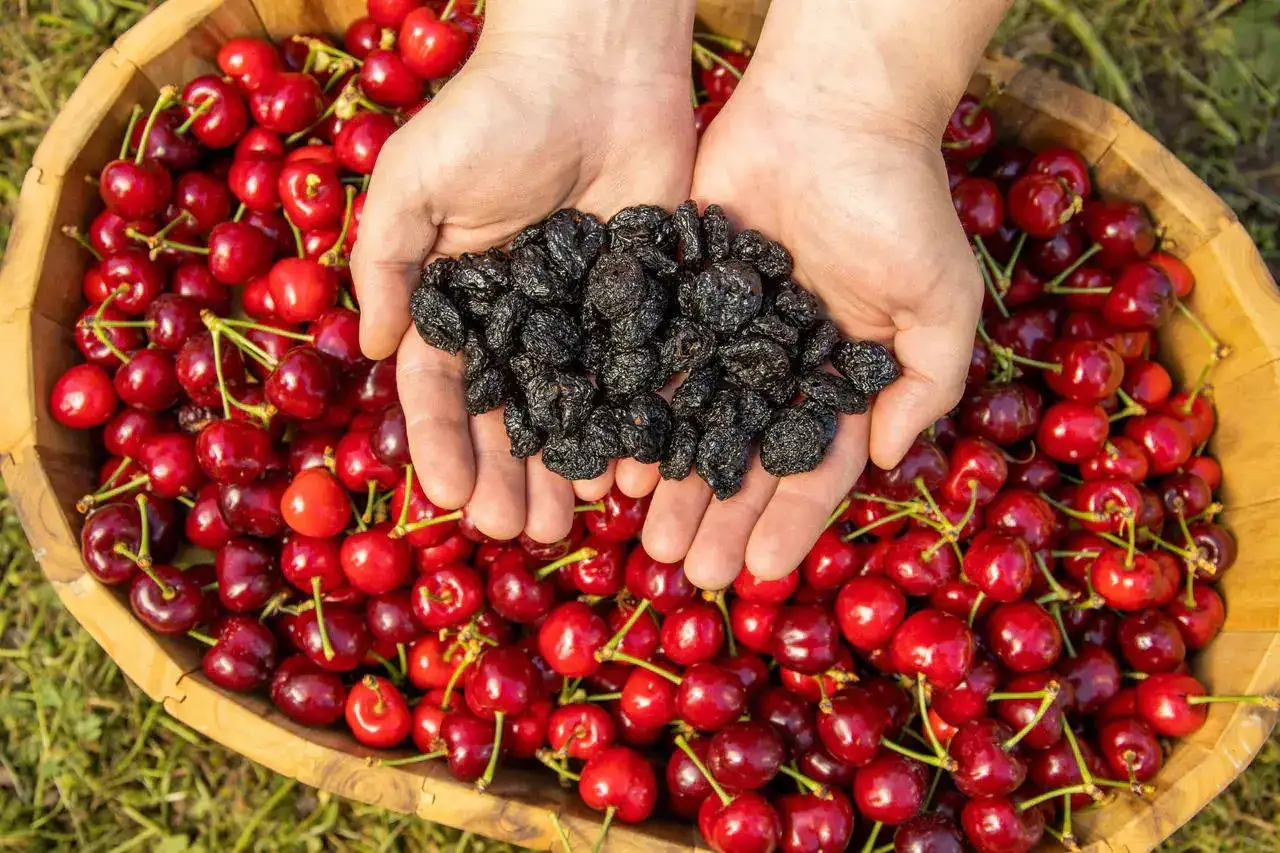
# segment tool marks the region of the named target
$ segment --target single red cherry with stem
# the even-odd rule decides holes
[[[1119,778],[1125,778],[1135,783],[1145,783],[1154,778],[1163,765],[1163,751],[1155,731],[1151,726],[1139,718],[1130,716],[1121,716],[1107,720],[1099,725],[1097,733],[1098,751],[1112,772]]]
[[[557,708],[551,715],[548,730],[548,743],[558,756],[582,760],[590,760],[615,743],[616,729],[613,719],[607,711],[598,705],[589,703],[574,703]]]
[[[96,364],[84,363],[69,368],[56,382],[50,396],[50,409],[57,422],[74,429],[89,429],[105,424],[115,412],[118,404],[118,396],[111,377],[104,368]]]
[[[245,538],[231,540],[218,549],[215,559],[215,568],[218,586],[218,597],[223,607],[234,613],[250,613],[260,611],[281,588],[281,578],[276,550],[266,543]]]
[[[410,71],[422,78],[429,80],[441,79],[453,75],[465,60],[470,48],[470,38],[466,31],[450,21],[442,21],[429,7],[419,7],[408,13],[400,24],[397,46]]]
[[[675,701],[679,718],[695,729],[707,732],[719,731],[738,719],[746,708],[747,696],[745,688],[733,673],[722,667],[708,663],[698,663],[688,668],[681,677],[671,676],[668,680],[678,684]]]
[[[441,567],[429,574],[419,576],[413,585],[412,594],[414,613],[420,623],[429,630],[435,631],[460,625],[481,610],[484,596],[483,581],[479,573],[470,567],[458,562]]]
[[[352,507],[350,497],[330,471],[322,466],[299,472],[289,484],[281,502],[281,512],[285,521],[291,529],[305,536],[323,539],[339,535],[352,521]]]
[[[980,853],[1028,853],[1037,846],[1043,836],[1045,820],[1043,812],[1036,808],[1025,808],[1026,803],[1017,804],[1005,797],[972,799],[963,806],[961,820],[969,843]]]
[[[291,720],[302,725],[319,728],[331,725],[345,715],[347,690],[338,674],[321,669],[300,653],[283,660],[271,678],[270,696],[274,705]]]
[[[210,615],[200,584],[194,578],[180,570],[165,564],[151,564],[149,560],[136,560],[140,572],[134,576],[129,592],[130,605],[135,615],[153,632],[163,635],[178,635],[187,633]]]
[[[1023,600],[999,605],[987,618],[987,635],[988,645],[998,660],[1007,668],[1020,673],[1037,672],[1051,667],[1057,660],[1063,649],[1063,640],[1056,622],[1044,608],[1032,601]]]
[[[616,819],[625,823],[638,823],[647,819],[656,807],[658,792],[656,776],[652,767],[647,760],[634,750],[624,746],[614,746],[603,750],[585,764],[578,780],[578,793],[588,806],[605,814],[601,832],[593,848],[593,853],[602,849],[611,822]]]
[[[779,772],[786,758],[786,747],[781,737],[769,723],[750,721],[736,722],[712,736],[707,763],[715,779],[723,785],[736,790],[754,790],[768,784]]]
[[[1155,247],[1156,237],[1154,229],[1148,217],[1139,205],[1119,199],[1091,199],[1084,206],[1081,219],[1088,236],[1101,250],[1097,256],[1097,263],[1108,269],[1117,269],[1127,264],[1147,257]]]
[[[359,742],[373,748],[387,749],[397,746],[409,737],[411,726],[411,712],[404,696],[388,679],[377,676],[367,675],[350,688],[345,705],[345,716],[348,727]]]
[[[1138,714],[1162,737],[1186,737],[1201,729],[1206,722],[1210,705],[1217,703],[1253,704],[1268,708],[1280,708],[1280,698],[1265,695],[1211,696],[1198,680],[1189,675],[1173,673],[1151,675],[1138,683],[1136,697]]]
[[[963,681],[973,662],[975,647],[974,635],[963,621],[947,613],[927,607],[908,616],[894,634],[889,647],[890,658],[898,671],[911,678],[922,676],[932,685],[944,689],[956,687]]]
[[[884,750],[869,763],[857,770],[852,787],[854,804],[857,811],[869,820],[885,825],[896,826],[916,815],[923,805],[930,780],[930,774],[925,764],[889,750]]]
[[[215,639],[190,633],[197,639],[212,645],[202,659],[202,667],[206,676],[218,686],[231,690],[245,692],[267,685],[276,667],[277,657],[277,642],[270,629],[253,617],[236,615],[229,617],[221,622]]]

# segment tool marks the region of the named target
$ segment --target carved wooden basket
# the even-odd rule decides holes
[[[277,713],[265,698],[227,694],[204,680],[195,643],[158,638],[135,620],[121,595],[94,582],[81,565],[75,499],[91,489],[95,466],[89,436],[60,427],[46,410],[53,381],[80,358],[72,338],[85,255],[59,234],[60,226],[85,224],[100,202],[86,179],[114,155],[133,104],[153,102],[160,86],[211,71],[219,44],[239,34],[281,36],[304,31],[340,31],[363,12],[363,0],[170,0],[125,35],[97,61],[51,128],[26,176],[0,293],[0,348],[5,402],[0,410],[0,466],[44,573],[72,613],[134,681],[178,720],[280,773],[341,795],[537,849],[549,849],[557,837],[550,816],[557,813],[575,842],[584,845],[598,832],[599,817],[542,774],[504,769],[490,793],[483,796],[431,763],[402,769],[367,766],[366,752],[344,733],[301,728]],[[990,60],[973,80],[974,91],[1003,87],[992,103],[1004,130],[1032,148],[1059,142],[1077,147],[1092,164],[1102,192],[1144,203],[1162,228],[1171,251],[1188,262],[1198,281],[1192,308],[1235,349],[1214,379],[1220,426],[1212,445],[1225,470],[1227,520],[1240,541],[1239,563],[1221,580],[1228,611],[1225,631],[1196,661],[1196,672],[1218,694],[1277,691],[1280,683],[1280,544],[1268,545],[1268,531],[1280,531],[1280,455],[1269,416],[1280,404],[1280,295],[1243,227],[1219,198],[1115,106],[1009,60]],[[1176,829],[1237,776],[1265,741],[1275,724],[1275,713],[1251,707],[1214,706],[1205,729],[1176,747],[1157,781],[1159,792],[1150,804],[1127,797],[1078,818],[1083,840],[1095,851],[1149,849]],[[613,827],[609,849],[658,853],[697,846],[692,827],[656,824]],[[754,39],[767,4],[761,0],[703,2],[703,21],[726,34]],[[1206,346],[1185,323],[1174,323],[1162,340],[1182,381],[1204,364]]]

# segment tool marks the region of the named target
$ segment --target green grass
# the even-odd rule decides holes
[[[7,500],[0,494],[0,850],[187,851],[370,851],[441,849],[502,849],[416,820],[350,802],[298,785],[212,743],[170,719],[123,675],[61,607],[42,579]],[[1066,79],[1120,102],[1206,179],[1239,213],[1274,269],[1280,266],[1280,167],[1277,104],[1280,99],[1280,0],[1082,0],[1019,2],[997,38],[1013,56],[1056,70]],[[0,1],[0,204],[0,248],[7,242],[12,205],[42,132],[92,60],[144,10],[131,0]],[[1247,773],[1166,845],[1168,851],[1280,851],[1280,741],[1273,739]]]

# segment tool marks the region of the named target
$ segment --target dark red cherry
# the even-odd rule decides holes
[[[1121,669],[1114,656],[1100,645],[1084,644],[1077,649],[1076,655],[1061,659],[1057,667],[1063,682],[1069,686],[1075,709],[1083,714],[1090,715],[1100,710],[1117,695],[1123,686]]]
[[[1107,720],[1098,727],[1098,749],[1113,774],[1120,779],[1127,779],[1131,777],[1139,782],[1147,782],[1156,776],[1163,764],[1163,752],[1155,730],[1147,723],[1137,717],[1123,716]]]
[[[943,135],[943,154],[949,158],[961,160],[972,160],[980,157],[995,144],[997,134],[993,115],[978,99],[966,94],[953,111]]]
[[[985,385],[971,392],[962,402],[960,410],[960,425],[966,432],[983,437],[1000,446],[1008,446],[1027,439],[1034,435],[1043,405],[1042,394],[1019,381],[1009,383]]]
[[[1005,747],[1005,743],[1011,741],[1015,733],[1011,728],[992,718],[981,718],[962,725],[950,741],[948,751],[956,764],[951,776],[960,792],[972,798],[1005,796],[1017,790],[1026,778],[1027,768],[1024,762]]]
[[[1102,309],[1102,315],[1106,322],[1119,329],[1154,329],[1164,324],[1173,313],[1175,297],[1172,284],[1162,269],[1154,264],[1139,262],[1124,267],[1114,281]]]
[[[715,734],[708,754],[708,766],[714,776],[721,784],[737,790],[752,790],[762,787],[775,777],[786,757],[786,749],[781,737],[771,725],[761,722],[745,721],[735,723]]]
[[[699,663],[688,668],[682,678],[676,696],[676,706],[680,719],[694,728],[703,731],[717,731],[724,728],[737,719],[745,709],[747,697],[745,687],[730,671],[713,664]]]
[[[989,647],[1004,666],[1016,672],[1026,673],[1039,671],[1049,668],[1057,661],[1063,646],[1061,634],[1052,616],[1039,605],[1029,600],[999,605],[987,618],[987,636]]]
[[[101,198],[110,210],[125,220],[137,220],[157,216],[162,213],[169,202],[172,190],[172,178],[167,168],[159,162],[147,160],[137,164],[132,160],[112,160],[101,170],[98,184]]]
[[[961,683],[972,665],[974,653],[974,637],[965,622],[947,613],[928,608],[909,615],[895,633],[889,647],[892,662],[898,670],[909,677],[923,676],[933,685],[942,689],[954,688]]]
[[[275,133],[287,135],[305,130],[318,119],[323,108],[323,93],[319,82],[311,75],[293,72],[283,72],[275,75],[259,89],[250,94],[249,107],[254,119],[264,128]]]
[[[840,632],[836,619],[829,608],[819,605],[798,604],[783,608],[774,624],[771,653],[781,666],[808,674],[817,674],[826,670],[836,663],[839,647]]]
[[[971,237],[986,237],[996,233],[1004,222],[1005,216],[1004,198],[998,185],[994,182],[985,178],[971,177],[960,181],[950,192],[956,213],[967,235]]]
[[[189,123],[191,133],[207,148],[220,149],[229,147],[237,143],[247,130],[249,123],[249,112],[241,95],[234,86],[221,78],[211,75],[204,75],[193,79],[184,87],[182,95],[183,109]]]
[[[419,576],[413,585],[412,598],[414,613],[419,622],[429,630],[436,631],[457,626],[477,613],[483,604],[483,581],[479,573],[470,567],[459,563],[454,563],[435,569],[432,573]]]
[[[857,811],[868,820],[894,826],[903,823],[916,815],[923,805],[931,775],[924,764],[885,749],[871,762],[857,771],[852,788]]]
[[[655,560],[644,551],[642,546],[637,546],[628,556],[625,573],[627,590],[636,598],[649,600],[653,608],[660,614],[667,614],[686,601],[695,597],[698,592],[685,575],[682,563],[662,563]]]
[[[1044,814],[1037,807],[1023,811],[1008,798],[973,799],[965,803],[962,813],[962,823],[969,842],[980,853],[1028,853],[1038,845],[1044,833]]]
[[[135,574],[129,593],[129,601],[134,614],[153,632],[163,635],[184,634],[209,617],[210,612],[199,582],[193,577],[169,565],[157,564],[149,567],[146,572]]]
[[[312,727],[323,727],[331,725],[343,716],[346,704],[346,689],[339,675],[322,669],[302,655],[298,654],[285,659],[276,670],[271,680],[270,693],[273,704],[287,717],[297,723]]]
[[[1092,241],[1101,248],[1096,258],[1099,264],[1109,269],[1115,269],[1146,257],[1155,248],[1156,238],[1152,224],[1141,207],[1133,203],[1117,199],[1108,200],[1092,199],[1085,204],[1081,217],[1086,231]]]

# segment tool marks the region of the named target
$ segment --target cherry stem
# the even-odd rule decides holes
[[[1127,790],[1141,797],[1145,797],[1153,795],[1156,790],[1155,786],[1129,781],[1124,781],[1100,778],[1096,778],[1093,783],[1100,787]]]
[[[276,359],[251,341],[227,323],[225,319],[219,317],[207,308],[201,310],[201,319],[203,323],[211,332],[224,334],[235,345],[270,370],[274,370],[277,365]]]
[[[292,41],[306,45],[310,52],[327,55],[339,59],[350,61],[354,66],[359,67],[363,65],[361,61],[352,55],[341,50],[318,39],[303,35],[293,35]]]
[[[451,676],[447,684],[441,700],[441,709],[447,712],[453,692],[463,672],[476,660],[477,656],[474,645],[467,648],[462,661],[457,666]]]
[[[1064,292],[1069,289],[1061,288],[1062,282],[1068,278],[1087,261],[1101,250],[1101,245],[1094,244],[1087,249],[1066,268],[1045,285],[1045,292],[1050,293]],[[1068,290],[1103,295],[1110,289],[1078,288],[1071,288]]]
[[[881,738],[880,745],[892,751],[925,764],[949,771],[955,768],[955,761],[949,757],[933,756],[912,750],[896,743],[886,738]]]
[[[1009,273],[1012,268],[1012,264],[1008,267],[1002,267],[989,252],[981,236],[974,236],[973,242],[978,251],[980,261],[986,268],[994,284],[1001,295],[1007,293],[1010,281]]]
[[[243,329],[254,330],[308,343],[314,343],[314,335],[282,329],[249,320],[243,320],[231,318],[220,318],[222,325]]]
[[[1010,313],[996,284],[993,280],[982,258],[980,257],[976,259],[979,270],[987,290],[1000,314],[1006,319],[1010,317]]]
[[[157,576],[149,558],[144,561],[142,557],[129,551],[123,543],[118,543],[113,547],[115,552],[132,560],[138,567],[157,587],[166,601],[172,600],[177,594],[175,589]]]
[[[583,698],[583,702],[598,702],[617,701],[622,697],[622,693],[618,692],[613,693],[609,693],[589,695]]]
[[[372,659],[385,668],[392,683],[398,685],[402,683],[403,677],[392,662],[375,651],[371,650],[366,654]],[[381,702],[381,695],[379,692],[379,698]]]
[[[70,225],[64,225],[60,230],[63,235],[72,239],[91,254],[95,260],[102,261],[102,256],[82,232],[74,226]]]
[[[851,497],[845,496],[834,510],[828,517],[823,529],[826,530],[833,526],[848,509],[851,504]]]
[[[596,657],[602,662],[622,655],[616,651],[631,629],[641,617],[651,603],[648,599],[642,599],[618,630],[597,653]],[[678,678],[674,683],[679,683]]]
[[[215,97],[211,94],[198,104],[195,109],[175,131],[179,135],[183,135],[190,129],[194,122],[210,109],[211,109],[215,102]]]
[[[111,292],[99,305],[93,316],[94,335],[105,347],[123,363],[129,363],[130,357],[124,353],[112,342],[102,326],[102,317],[107,307],[119,297],[125,294],[128,290],[127,285],[121,285]]]
[[[1065,601],[1073,600],[1076,596],[1061,585],[1053,575],[1049,569],[1042,555],[1038,551],[1033,554],[1034,560],[1056,600]]]
[[[1192,312],[1180,299],[1175,298],[1174,303],[1175,308],[1191,323],[1197,332],[1211,348],[1211,364],[1229,357],[1232,352],[1232,348],[1222,343],[1199,317]],[[1189,413],[1190,409],[1184,410]]]
[[[647,661],[642,660],[620,651],[615,651],[612,655],[612,659],[622,663],[628,663],[645,669],[664,678],[670,682],[677,685],[681,683],[680,677]]]
[[[211,341],[214,357],[216,379],[224,412],[224,418],[228,420],[232,418],[230,409],[229,396],[225,381],[221,356],[221,330],[213,330],[211,334]]]
[[[413,466],[411,462],[405,465],[405,470],[404,495],[398,519],[396,524],[388,535],[391,538],[399,538],[404,534],[394,535],[398,531],[403,531],[407,522],[413,482]]]
[[[1094,784],[1094,778],[1085,761],[1077,739],[1069,724],[1063,724],[1063,730],[1084,784],[1093,790],[1089,793],[1093,796],[1092,791],[1096,791]]]
[[[1280,696],[1254,694],[1254,695],[1187,696],[1187,704],[1193,706],[1217,703],[1229,703],[1252,704],[1271,709],[1280,708]]]
[[[842,541],[849,542],[883,525],[891,523],[905,517],[916,517],[920,514],[916,508],[906,508],[882,517],[863,526],[842,537]]]
[[[1067,516],[1076,520],[1092,522],[1103,522],[1107,520],[1106,517],[1096,513],[1090,513],[1072,508],[1063,503],[1052,498],[1045,492],[1041,491],[1038,496],[1055,509]]]
[[[815,794],[821,795],[827,792],[827,788],[822,784],[800,772],[796,769],[786,764],[779,765],[779,772],[787,776],[795,781],[804,789]]]
[[[1040,804],[1059,797],[1065,796],[1069,797],[1078,794],[1086,794],[1093,795],[1097,789],[1095,785],[1082,783],[1052,790],[1017,804],[1018,812],[1024,812]]]
[[[616,812],[615,807],[610,806],[606,810],[600,833],[596,841],[593,845],[591,853],[598,853],[603,849],[603,845],[615,814]]]
[[[373,762],[375,766],[390,767],[395,767],[409,765],[437,759],[443,757],[448,753],[444,750],[440,750],[432,753],[425,753],[397,759],[378,759]]]
[[[975,598],[968,615],[968,624],[971,628],[975,621],[981,606],[986,598],[986,593],[979,591]]]
[[[388,533],[389,538],[400,538],[424,528],[457,520],[463,517],[463,510],[459,509],[443,515],[417,521],[404,525],[399,525]],[[405,504],[408,505],[408,495],[406,494]],[[402,513],[407,513],[407,509],[402,509]]]
[[[734,635],[732,624],[727,606],[724,590],[704,590],[702,594],[703,599],[713,603],[721,615],[724,625],[724,631],[727,642],[730,658],[737,657],[738,652],[736,639]]]
[[[316,613],[318,630],[320,635],[323,653],[326,660],[332,660],[335,654],[327,633],[323,616],[323,607],[321,585],[321,579],[318,575],[311,578],[311,585],[314,605]]]
[[[603,500],[592,503],[577,505],[573,508],[573,513],[596,512],[602,512],[606,509]]]
[[[540,579],[545,579],[560,569],[568,565],[593,558],[598,554],[596,549],[589,547],[583,547],[539,569],[535,575]]]
[[[692,749],[684,735],[680,734],[675,737],[674,742],[677,747],[687,755],[690,760],[703,776],[719,799],[722,805],[727,805],[731,802],[731,798]]]
[[[133,461],[131,457],[123,457],[120,463],[104,483],[101,488],[109,488],[114,484]]]
[[[1049,611],[1053,617],[1056,623],[1062,639],[1064,647],[1070,657],[1074,658],[1078,655],[1075,648],[1070,638],[1064,621],[1062,615],[1060,602],[1055,601],[1050,604]]]
[[[477,790],[484,791],[491,784],[498,765],[503,735],[505,713],[501,711],[495,711],[495,736],[491,755],[483,776],[475,782]]]
[[[149,136],[160,113],[172,103],[176,95],[176,89],[172,86],[162,86],[157,98],[148,117],[139,140],[138,149],[135,156],[135,164],[142,164]]]
[[[378,483],[374,480],[369,480],[367,484],[367,493],[365,509],[360,516],[360,521],[364,524],[369,524],[372,520],[377,494]]]
[[[922,720],[922,725],[928,741],[938,759],[950,758],[948,754],[939,741],[929,719],[925,694],[925,683],[923,675],[918,675],[916,685],[917,700]]]
[[[212,637],[194,630],[189,630],[186,635],[208,646],[213,646],[217,644],[217,641]]]
[[[709,70],[713,64],[722,66],[731,76],[740,81],[744,73],[728,60],[695,41],[692,41],[693,56],[700,66]]]
[[[742,40],[726,37],[715,33],[707,32],[695,32],[692,38],[718,45],[728,50],[740,53],[744,53],[748,50],[748,46]]]
[[[578,690],[578,688],[583,679],[581,677],[571,680],[566,677],[562,681],[562,687],[558,699],[558,704],[562,705],[570,703],[571,699]]]
[[[319,262],[326,266],[336,266],[341,262],[342,254],[342,249],[346,240],[352,218],[353,203],[356,195],[356,188],[348,185],[345,189],[345,207],[341,230],[334,244],[320,256]]]
[[[1004,742],[1003,747],[1004,751],[1010,751],[1034,729],[1041,721],[1060,693],[1060,685],[1055,681],[1050,681],[1046,685],[1042,693],[1041,703],[1033,716],[1022,729]]]
[[[148,510],[148,497],[144,494],[138,494],[135,499],[140,517],[140,545],[138,554],[135,560],[140,568],[149,568],[152,564],[152,559],[150,555],[150,526]]]
[[[302,234],[299,228],[292,220],[286,211],[282,209],[281,213],[292,233],[298,258],[304,258],[305,254],[304,243]]]
[[[873,826],[869,835],[862,849],[861,853],[874,853],[876,841],[883,825],[881,822],[877,821]]]
[[[456,4],[456,0],[449,0],[440,15],[439,20],[445,21],[452,17]]]
[[[1117,388],[1116,390],[1117,398],[1124,404],[1124,408],[1118,410],[1108,417],[1109,422],[1114,422],[1129,417],[1141,416],[1147,414],[1147,409],[1127,394],[1123,389]]]
[[[573,773],[557,760],[554,753],[546,749],[538,749],[535,754],[535,758],[543,764],[557,773],[561,778],[562,784],[566,778],[573,781],[579,781],[580,776]]]
[[[1011,348],[992,342],[987,344],[994,354],[1014,364],[1042,369],[1051,372],[1058,373],[1062,372],[1062,365],[1058,363],[1042,361],[1023,356],[1015,352]]]
[[[87,513],[90,508],[119,495],[126,493],[149,483],[149,476],[145,474],[140,474],[122,485],[107,490],[83,496],[76,504],[76,510],[82,514]]]
[[[144,109],[140,104],[135,104],[132,108],[120,149],[118,159],[123,160],[127,159],[131,145],[131,139],[137,123],[144,113]]]

